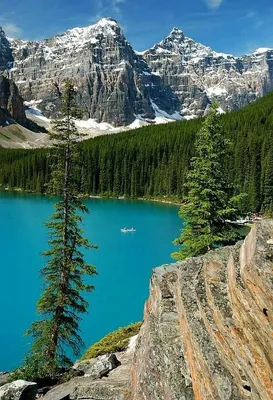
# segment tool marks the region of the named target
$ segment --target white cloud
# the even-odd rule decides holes
[[[21,35],[23,31],[22,30],[19,26],[11,22],[5,21],[1,21],[0,19],[0,23],[3,29],[7,36],[16,37],[20,36]]]
[[[205,0],[205,1],[209,8],[214,9],[220,8],[218,7],[222,4],[223,0]]]
[[[121,6],[127,1],[125,0],[96,0],[95,3],[97,12],[98,13],[90,18],[90,22],[92,23],[96,22],[103,17],[107,17],[111,16],[114,17],[118,17],[120,20],[122,17],[122,8]]]

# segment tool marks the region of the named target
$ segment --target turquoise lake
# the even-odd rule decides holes
[[[99,249],[86,252],[86,260],[96,266],[99,274],[91,280],[97,289],[86,296],[90,303],[89,314],[84,315],[81,327],[83,339],[86,347],[117,328],[142,319],[144,303],[148,296],[152,268],[172,261],[170,254],[175,248],[171,241],[180,233],[181,221],[177,215],[178,207],[172,205],[139,201],[92,199],[85,201],[91,213],[85,216],[84,232],[91,242],[99,245]],[[43,266],[45,260],[40,256],[41,252],[47,249],[47,231],[43,224],[53,212],[54,200],[43,196],[2,193],[0,195],[0,211],[1,231],[0,235],[1,265],[0,294],[1,316],[0,341],[0,371],[10,370],[20,364],[29,346],[30,338],[24,336],[24,332],[36,318],[35,305],[42,288],[39,271]],[[123,233],[119,230],[124,226],[136,228],[136,232]]]

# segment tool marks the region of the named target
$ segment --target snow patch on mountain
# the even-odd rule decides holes
[[[160,75],[170,86],[179,99],[181,106],[180,112],[184,119],[193,116],[203,116],[207,108],[214,100],[218,101],[223,111],[228,111],[242,107],[248,104],[273,89],[273,49],[263,48],[258,49],[252,54],[239,57],[224,53],[214,51],[210,47],[197,42],[186,36],[181,30],[174,28],[167,37],[145,52],[143,56],[154,74]]]
[[[88,130],[108,131],[109,132],[117,132],[121,129],[119,128],[114,127],[110,124],[105,122],[98,123],[95,119],[81,120],[76,120],[78,119],[74,120],[74,121],[77,128],[82,128]]]
[[[42,41],[26,41],[15,39],[10,40],[14,64],[9,73],[18,85],[22,96],[26,99],[43,99],[43,109],[47,117],[58,117],[58,103],[54,86],[55,81],[61,86],[66,79],[73,79],[79,90],[78,105],[88,108],[89,122],[79,122],[79,128],[109,132],[122,124],[128,126],[137,127],[150,122],[157,123],[203,116],[209,106],[214,100],[218,101],[223,112],[241,108],[273,89],[273,48],[259,48],[252,53],[241,57],[215,51],[211,48],[186,36],[180,28],[174,28],[167,37],[149,49],[141,52],[134,51],[116,21],[110,18],[104,18],[89,27],[71,29],[64,33]],[[140,115],[148,115],[146,122]]]
[[[224,87],[219,86],[216,86],[212,87],[206,88],[206,93],[207,91],[208,96],[220,96],[224,94],[227,94],[228,92],[226,88]]]
[[[256,49],[253,53],[254,54],[261,54],[265,53],[269,51],[273,51],[273,48],[260,48]]]
[[[69,30],[62,34],[57,35],[53,38],[43,40],[39,42],[35,41],[28,41],[9,38],[12,48],[16,50],[20,50],[27,47],[35,47],[39,46],[40,51],[47,61],[61,57],[58,56],[58,48],[65,48],[69,51],[79,52],[89,44],[94,46],[100,44],[100,36],[109,36],[116,37],[121,31],[119,26],[116,21],[110,18],[104,18],[95,24],[83,28],[77,27]]]
[[[226,112],[220,107],[217,108],[217,113],[221,115],[221,114],[225,114]]]
[[[152,107],[155,112],[156,119],[157,118],[165,119],[166,121],[167,122],[171,120],[182,120],[182,118],[181,114],[177,111],[171,115],[162,110],[151,100],[151,103]]]
[[[46,118],[42,113],[40,109],[36,106],[42,102],[42,100],[32,100],[30,101],[25,101],[24,104],[26,107],[25,112],[27,117],[29,117],[34,116],[42,121],[50,123],[50,119]]]
[[[162,124],[172,122],[182,119],[181,115],[177,112],[171,115],[168,114],[162,110],[152,101],[152,106],[155,110],[156,117],[153,119],[146,119],[139,115],[135,115],[136,119],[130,124],[126,126],[115,127],[110,124],[106,122],[98,122],[94,119],[90,118],[85,120],[74,119],[74,122],[79,132],[83,133],[85,139],[91,138],[105,134],[114,134],[123,131],[137,129],[141,127],[146,126],[153,124]],[[25,106],[27,107],[25,111],[28,118],[32,119],[32,117],[35,117],[35,121],[39,123],[39,121],[46,123],[49,129],[53,120],[46,118],[38,107],[42,100],[32,100],[28,102],[24,102]]]

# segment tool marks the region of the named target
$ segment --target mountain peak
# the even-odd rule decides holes
[[[97,34],[101,34],[115,36],[121,34],[121,29],[117,21],[109,17],[107,18],[103,18],[94,24],[84,27],[79,27],[70,29],[63,34],[56,36],[60,38],[66,37],[68,33],[69,38],[73,37],[73,41],[78,41],[80,36],[86,40],[92,39],[94,44],[97,40],[95,38]]]
[[[272,51],[273,49],[271,48],[260,48],[256,49],[253,53],[254,54],[261,54],[265,53],[269,51]]]
[[[119,27],[119,26],[118,22],[114,19],[110,17],[105,17],[101,19],[94,25],[102,27],[106,26]]]
[[[2,36],[6,37],[6,35],[1,25],[0,28],[0,36]]]
[[[109,24],[114,25],[118,25],[118,23],[114,18],[110,17],[104,17],[100,19],[97,23]]]
[[[182,39],[182,41],[185,37],[184,32],[180,29],[176,27],[174,27],[171,31],[169,35],[167,36],[173,39]]]

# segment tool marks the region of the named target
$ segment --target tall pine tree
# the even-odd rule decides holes
[[[184,221],[184,225],[181,231],[181,236],[173,242],[181,247],[178,251],[173,253],[172,257],[178,260],[182,260],[191,257],[201,255],[217,246],[235,242],[239,237],[238,232],[234,226],[226,221],[236,219],[237,213],[236,209],[233,205],[236,201],[240,200],[240,195],[235,199],[230,199],[230,189],[227,184],[222,166],[224,157],[226,156],[229,143],[225,138],[219,120],[219,116],[217,110],[218,106],[214,104],[211,109],[209,114],[196,136],[195,143],[195,155],[191,160],[191,164],[185,185],[189,193],[179,211],[179,215]]]
[[[262,210],[267,216],[272,217],[273,215],[273,149],[271,145],[269,151],[265,174],[264,189],[264,198],[262,208]]]
[[[86,282],[86,277],[96,274],[95,267],[85,262],[82,250],[96,247],[89,242],[82,234],[81,224],[83,220],[82,214],[89,211],[81,201],[78,191],[81,166],[77,143],[80,137],[73,120],[76,114],[75,101],[76,92],[71,82],[67,81],[61,98],[63,106],[63,119],[55,122],[51,137],[54,144],[55,163],[49,188],[53,194],[60,196],[60,200],[55,204],[55,210],[49,222],[46,223],[50,236],[49,243],[50,249],[44,253],[47,262],[41,273],[44,280],[44,290],[37,304],[37,310],[42,319],[33,323],[28,333],[34,337],[34,343],[26,359],[25,373],[33,378],[54,375],[60,366],[66,366],[70,364],[70,360],[67,355],[68,349],[72,349],[74,354],[78,355],[83,343],[79,334],[79,323],[81,319],[80,314],[87,312],[88,303],[82,296],[84,292],[92,291],[94,287]]]

